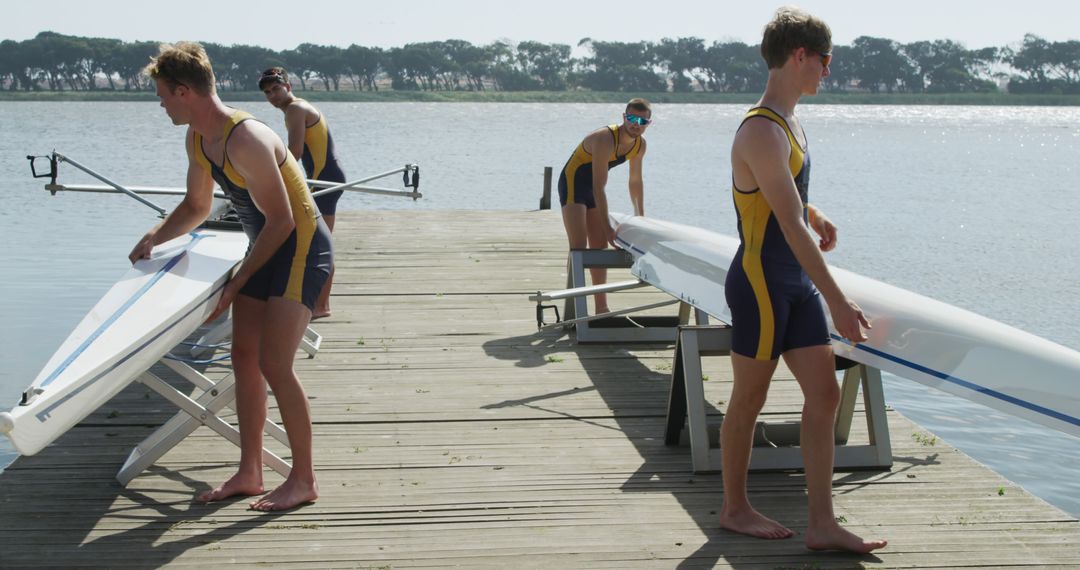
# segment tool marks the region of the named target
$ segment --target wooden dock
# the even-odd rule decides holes
[[[193,504],[191,496],[233,473],[239,450],[203,427],[124,489],[113,479],[129,450],[176,409],[141,385],[135,384],[37,456],[21,458],[0,475],[0,568],[36,567],[140,568],[164,566],[216,568],[229,564],[294,568],[414,568],[418,567],[597,568],[1067,567],[1080,565],[1079,521],[1010,483],[890,410],[889,419],[895,463],[891,471],[837,473],[834,478],[836,514],[855,533],[890,539],[888,548],[870,556],[807,552],[800,538],[769,542],[720,531],[716,523],[721,500],[720,474],[693,475],[688,447],[665,447],[663,433],[672,354],[671,346],[580,345],[560,331],[537,333],[531,293],[565,286],[565,241],[558,212],[378,211],[340,215],[332,318],[314,323],[325,339],[317,358],[297,360],[297,370],[307,389],[315,422],[316,463],[322,492],[320,502],[283,515],[247,511],[245,499],[210,505]],[[804,481],[800,473],[752,474],[749,487],[758,509],[801,532],[806,524]],[[794,381],[780,377],[774,384],[766,415],[794,418],[802,402]],[[719,411],[731,385],[726,358],[705,361],[707,399]],[[643,289],[612,296],[613,308],[663,295]],[[211,365],[206,374],[220,378],[229,368]],[[281,479],[267,470],[268,487]]]

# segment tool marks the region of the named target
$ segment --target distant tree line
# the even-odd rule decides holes
[[[462,40],[423,42],[385,49],[354,44],[345,48],[304,42],[292,50],[276,51],[259,46],[204,43],[215,67],[219,91],[256,90],[259,71],[277,65],[287,68],[299,89],[411,90],[530,91],[595,90],[643,93],[704,91],[732,93],[761,91],[768,75],[757,46],[687,37],[650,42],[609,42],[585,38],[577,44],[590,55],[573,58],[571,45],[526,41],[515,44],[501,41],[481,46]],[[832,92],[952,93],[997,91],[999,82],[1006,82],[1010,93],[1080,93],[1080,41],[1051,42],[1029,33],[1018,48],[1005,47],[970,50],[950,39],[903,44],[889,39],[864,36],[855,39],[850,46],[835,46],[831,73],[823,87]],[[0,40],[0,89],[32,91],[153,90],[153,84],[139,72],[157,51],[158,42],[82,37],[43,32],[30,41]]]

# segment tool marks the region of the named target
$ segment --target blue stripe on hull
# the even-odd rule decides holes
[[[152,278],[137,291],[120,307],[111,315],[62,363],[38,386],[44,388],[55,380],[98,338],[112,325],[155,284],[175,267],[180,261],[193,247],[199,241],[209,236],[192,232],[192,238],[185,246],[183,250],[172,258],[161,268],[155,274]]]
[[[922,373],[970,390],[1046,416],[1076,426],[1080,426],[1080,419],[1015,397],[927,367],[862,344],[853,344],[840,336],[829,333],[832,339],[852,347],[857,350],[863,351]]]
[[[78,388],[59,400],[35,414],[39,421],[45,422],[53,411],[78,395],[87,388],[94,384],[129,360],[179,324],[190,315],[202,307],[225,287],[225,283],[221,286],[215,289],[191,309],[176,319],[147,341],[132,350],[92,379],[81,384]]]

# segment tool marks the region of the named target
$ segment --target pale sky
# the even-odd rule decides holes
[[[72,35],[155,41],[199,40],[225,44],[254,44],[278,50],[295,48],[300,43],[346,46],[353,43],[369,46],[394,47],[414,42],[461,38],[479,46],[501,39],[575,45],[584,37],[608,41],[657,41],[665,37],[699,37],[707,40],[759,42],[761,29],[782,2],[703,0],[624,0],[620,1],[540,0],[388,0],[384,2],[312,0],[222,0],[215,11],[178,8],[196,3],[125,0],[52,0],[48,2],[6,2],[0,25],[0,39],[24,40],[46,30]],[[870,0],[805,0],[794,3],[829,22],[837,45],[846,45],[861,34],[906,42],[952,38],[971,49],[1019,44],[1027,32],[1054,42],[1080,38],[1080,1],[1044,0],[997,2],[990,0],[912,0],[885,2]]]

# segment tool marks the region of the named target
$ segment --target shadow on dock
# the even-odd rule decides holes
[[[235,466],[232,462],[192,465],[178,469],[151,466],[127,489],[117,482],[115,474],[135,445],[176,412],[174,407],[152,391],[134,384],[51,445],[45,453],[19,458],[3,472],[4,485],[0,486],[0,536],[5,537],[0,552],[0,568],[116,566],[158,567],[166,565],[193,548],[203,548],[270,525],[286,513],[261,513],[250,510],[248,517],[218,516],[227,507],[252,500],[244,496],[208,504],[194,502],[195,495],[211,488],[207,481],[190,478],[192,474]],[[158,364],[153,370],[159,377],[179,389],[189,385],[167,368]]]
[[[779,520],[798,533],[791,539],[776,541],[763,550],[763,540],[722,530],[717,523],[722,499],[722,481],[720,473],[694,474],[691,468],[689,447],[670,447],[663,443],[670,374],[651,369],[645,363],[646,359],[670,361],[671,348],[657,345],[581,345],[563,332],[549,331],[494,340],[483,344],[489,357],[515,361],[516,366],[530,368],[551,364],[569,353],[575,354],[591,385],[484,405],[485,410],[519,406],[550,413],[554,417],[611,429],[603,420],[611,420],[633,445],[642,461],[636,471],[627,474],[619,489],[624,493],[665,495],[673,498],[692,519],[707,542],[677,564],[677,568],[710,568],[718,565],[736,568],[786,567],[795,556],[811,567],[821,567],[822,563],[847,565],[880,562],[879,557],[832,552],[813,552],[806,549],[801,540],[807,518],[805,479],[801,472],[753,473],[748,484],[751,499],[760,511]],[[594,390],[612,412],[605,418],[576,416],[543,404]],[[836,494],[847,493],[882,479],[882,472],[863,472],[844,473],[835,479]],[[884,476],[898,475],[905,469],[904,464],[930,464],[936,460],[898,457],[893,472]],[[721,410],[709,402],[706,412],[711,416],[721,416]],[[686,544],[700,543],[700,537],[688,538]],[[677,533],[671,534],[676,546],[681,546]],[[657,533],[669,533],[658,523]]]

